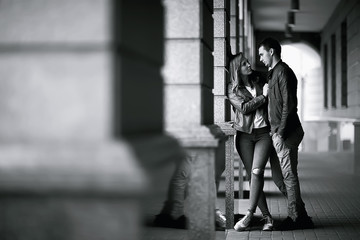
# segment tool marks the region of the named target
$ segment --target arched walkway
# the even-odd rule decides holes
[[[321,61],[319,53],[307,44],[305,43],[284,43],[282,50],[282,57],[283,61],[287,63],[291,67],[295,73],[298,79],[298,99],[299,115],[303,121],[313,118],[314,115],[317,116],[320,109],[321,111],[323,102],[322,99],[323,94],[322,92],[323,88],[321,70]]]
[[[325,91],[322,72],[321,59],[319,52],[307,43],[303,42],[292,43],[288,42],[283,42],[282,57],[283,61],[287,63],[294,71],[298,79],[298,111],[306,133],[302,143],[301,150],[309,152],[316,151],[347,150],[351,150],[354,140],[354,128],[352,123],[331,121],[324,117],[324,91]]]

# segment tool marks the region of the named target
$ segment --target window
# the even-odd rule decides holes
[[[335,108],[336,108],[336,38],[335,34],[332,34],[331,39],[331,106]]]
[[[346,20],[342,22],[341,27],[341,106],[346,108],[348,104],[347,99],[347,86],[348,88],[347,79],[347,25]]]
[[[326,43],[324,46],[324,70],[323,68],[324,74],[323,73],[324,79],[324,91],[323,89],[324,95],[324,108],[328,108],[328,48]]]

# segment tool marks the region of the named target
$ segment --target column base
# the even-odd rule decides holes
[[[216,158],[220,156],[224,157],[225,142],[226,136],[217,125],[212,125],[210,126],[201,126],[184,131],[185,130],[174,130],[171,132],[180,142],[185,149],[192,160],[191,176],[189,181],[188,196],[186,202],[187,208],[185,213],[189,220],[188,230],[189,239],[204,240],[215,239],[215,204],[216,200],[215,179],[215,164],[217,160]]]

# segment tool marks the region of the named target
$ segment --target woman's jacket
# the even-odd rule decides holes
[[[235,117],[233,127],[238,131],[247,133],[251,133],[254,126],[254,120],[257,108],[266,122],[269,127],[270,125],[268,120],[267,109],[267,99],[263,94],[263,87],[265,83],[265,79],[257,72],[253,71],[252,75],[250,75],[255,88],[256,88],[256,97],[254,98],[244,85],[239,84],[238,86],[234,86],[232,81],[228,86],[228,98],[232,106],[235,113]]]

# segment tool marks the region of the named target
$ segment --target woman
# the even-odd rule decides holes
[[[228,97],[233,107],[235,114],[234,128],[237,130],[235,142],[236,142],[236,148],[245,167],[247,173],[250,178],[250,205],[248,210],[244,217],[238,221],[234,227],[235,230],[240,231],[245,230],[250,224],[257,206],[259,206],[264,218],[265,222],[263,227],[263,231],[271,231],[273,228],[273,220],[268,208],[263,190],[264,182],[264,171],[272,146],[271,138],[269,134],[270,130],[270,125],[268,121],[267,110],[267,96],[268,86],[258,72],[253,71],[248,61],[241,52],[234,56],[230,62],[230,73],[231,81],[228,87]]]

